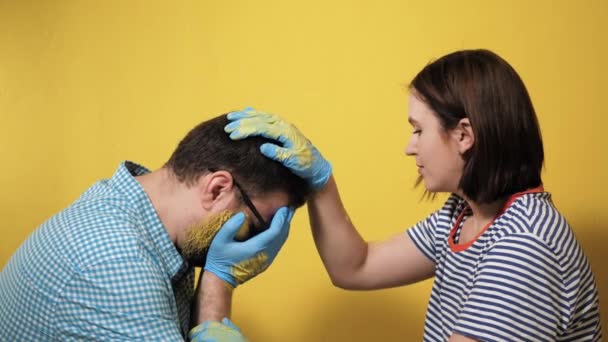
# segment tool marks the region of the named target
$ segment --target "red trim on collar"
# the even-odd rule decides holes
[[[488,224],[486,224],[476,236],[471,240],[461,244],[454,243],[454,238],[457,230],[461,223],[465,213],[468,208],[468,204],[459,215],[449,234],[448,242],[450,249],[454,252],[460,252],[465,250],[471,246],[493,223],[498,217],[504,213],[509,206],[518,198],[526,194],[544,192],[544,189],[542,185],[522,192],[516,193],[509,197],[509,198],[503,207]]]

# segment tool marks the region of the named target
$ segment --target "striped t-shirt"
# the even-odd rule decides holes
[[[416,246],[435,263],[435,279],[427,311],[424,332],[424,341],[446,341],[454,332],[481,341],[600,341],[601,334],[597,288],[589,263],[568,224],[551,202],[549,192],[523,193],[511,199],[503,211],[482,234],[470,244],[458,244],[458,238],[463,223],[470,214],[466,201],[453,194],[440,209],[407,231]]]

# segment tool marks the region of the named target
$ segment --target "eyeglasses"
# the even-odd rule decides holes
[[[258,226],[251,227],[253,231],[259,232],[269,227],[269,225],[264,219],[259,212],[249,197],[241,186],[236,180],[233,174],[233,182],[236,187],[239,191],[242,198],[245,204],[251,211],[256,218],[258,222]],[[218,170],[214,168],[207,168],[211,172],[217,172]]]

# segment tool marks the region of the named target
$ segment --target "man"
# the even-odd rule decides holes
[[[131,161],[122,163],[112,178],[95,183],[77,201],[41,225],[18,249],[0,274],[0,340],[13,341],[38,340],[184,340],[192,326],[191,339],[199,342],[226,332],[234,341],[244,339],[229,320],[232,289],[265,270],[271,263],[286,239],[293,211],[305,202],[309,191],[307,184],[280,164],[259,154],[259,145],[270,140],[260,138],[232,141],[224,131],[227,116],[220,116],[197,126],[182,140],[167,163],[153,173]],[[205,267],[198,288],[194,289],[193,266]]]

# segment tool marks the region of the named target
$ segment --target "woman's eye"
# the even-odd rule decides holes
[[[413,132],[413,134],[420,134],[421,132],[421,130],[419,129],[415,129]]]

